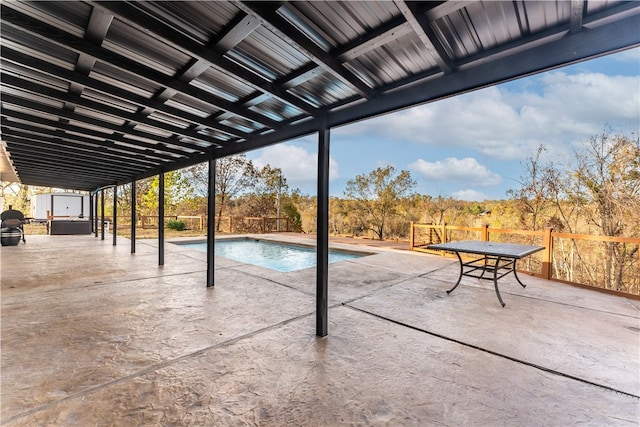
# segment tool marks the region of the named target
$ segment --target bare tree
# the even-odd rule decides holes
[[[525,170],[524,174],[520,178],[520,188],[516,190],[510,189],[506,193],[518,203],[521,215],[521,224],[526,228],[534,230],[540,229],[545,225],[546,219],[544,215],[549,208],[553,206],[553,199],[551,196],[554,190],[556,170],[552,163],[542,163],[541,156],[547,149],[542,144],[538,148],[534,157],[529,157],[523,166]]]
[[[244,191],[252,187],[256,181],[257,173],[251,161],[246,159],[246,154],[237,155],[221,158],[216,160],[215,180],[216,184],[215,186],[217,202],[218,218],[215,230],[220,231],[220,222],[224,208],[228,205],[229,201]],[[185,174],[190,177],[197,191],[204,193],[207,191],[208,181],[208,163],[202,163],[186,169]]]
[[[628,135],[616,134],[606,131],[601,134],[590,138],[582,151],[576,153],[576,167],[572,175],[576,182],[575,186],[580,192],[579,196],[589,202],[581,214],[605,236],[619,236],[634,237],[640,235],[640,141],[637,132]],[[604,252],[605,286],[610,289],[622,290],[625,272],[637,257],[638,246],[614,242],[606,242]]]

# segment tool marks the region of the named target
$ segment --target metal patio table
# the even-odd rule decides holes
[[[446,291],[448,295],[457,288],[464,276],[487,280],[493,280],[496,294],[501,305],[505,306],[499,291],[498,280],[512,272],[520,285],[524,288],[527,286],[520,281],[516,271],[516,261],[544,249],[543,246],[491,242],[470,240],[429,245],[425,248],[432,250],[443,250],[455,253],[460,263],[460,275],[454,287]],[[460,253],[482,255],[482,257],[465,262],[461,258]],[[484,277],[487,272],[494,273],[489,277]]]

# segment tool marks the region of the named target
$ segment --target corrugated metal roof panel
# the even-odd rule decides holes
[[[54,43],[29,34],[24,31],[11,26],[6,25],[1,27],[0,37],[3,49],[7,48],[15,51],[47,62],[69,70],[73,70],[77,61],[78,56],[75,52],[65,49],[61,49]],[[3,57],[3,63],[5,62]]]
[[[294,70],[309,62],[309,58],[285,40],[281,39],[271,31],[265,28],[259,28],[235,47],[228,55],[235,53],[240,55],[232,57],[237,58],[242,57],[250,60],[242,64],[251,69],[257,74],[269,80],[274,80],[293,71]]]
[[[528,20],[531,33],[536,33],[542,31],[547,28],[563,23],[569,24],[571,6],[571,2],[549,2],[539,1],[530,3],[524,1],[521,7],[525,8],[525,12]]]
[[[320,108],[324,106],[330,105],[343,99],[350,98],[356,95],[356,92],[344,83],[336,79],[328,73],[323,73],[289,90],[293,94],[309,103],[315,107]]]
[[[333,2],[294,2],[284,5],[281,9],[282,14],[303,32],[309,34],[320,47],[327,51],[338,48],[376,28],[400,14],[398,9],[393,2],[359,2],[335,1]]]
[[[17,10],[63,30],[78,37],[84,37],[90,18],[93,8],[88,4],[82,2],[52,1],[40,1],[32,2],[13,2],[12,9]]]
[[[138,106],[133,103],[124,101],[121,99],[107,95],[103,93],[95,91],[89,88],[85,88],[81,94],[81,98],[86,99],[100,103],[106,107],[108,106],[113,107],[118,109],[132,114],[138,112]]]
[[[289,105],[274,98],[267,98],[265,101],[249,107],[251,110],[268,117],[278,122],[286,121],[294,118],[300,115],[301,111]]]
[[[199,2],[195,1],[144,1],[132,3],[132,5],[157,20],[170,25],[202,45],[206,45],[227,25],[238,15],[239,10],[232,2],[212,1]]]
[[[430,56],[425,54],[425,49],[419,39],[412,34],[407,35],[345,63],[345,67],[356,73],[372,87],[380,87],[408,77],[414,75],[437,68],[437,64]]]
[[[254,92],[253,87],[238,80],[233,76],[216,68],[212,67],[190,82],[190,84],[195,86],[212,94],[231,102],[235,102],[249,95]]]
[[[102,122],[113,124],[123,127],[123,130],[125,130],[124,126],[126,121],[121,118],[105,113],[106,112],[83,107],[75,107],[74,112],[80,116],[96,119]]]
[[[202,118],[205,118],[222,111],[212,105],[197,99],[181,94],[176,94],[173,98],[166,101],[165,104],[167,105],[195,115]]]
[[[69,85],[65,80],[45,74],[31,68],[27,68],[18,64],[7,62],[2,62],[2,71],[6,76],[3,80],[3,86],[13,86],[21,81],[26,80],[53,89],[64,91],[68,90]],[[14,76],[16,79],[9,78]]]
[[[97,61],[89,75],[92,79],[109,84],[132,93],[136,95],[151,99],[153,95],[159,92],[162,88],[162,86],[140,77],[127,71],[102,62]]]
[[[175,76],[178,71],[192,58],[179,50],[163,44],[160,40],[134,27],[127,25],[119,20],[115,19],[111,25],[106,39],[103,41],[102,46],[114,52],[129,58],[134,57],[136,61],[152,69],[163,73],[169,76]]]
[[[2,3],[2,138],[21,149],[12,154],[19,176],[27,178],[24,183],[65,182],[65,187],[85,190],[122,180],[120,160],[106,155],[99,176],[61,149],[55,153],[69,171],[75,167],[77,173],[65,173],[63,180],[47,174],[61,170],[36,152],[37,141],[51,141],[58,132],[70,146],[94,147],[93,155],[99,160],[104,150],[134,159],[128,177],[139,179],[159,172],[159,158],[165,171],[316,132],[321,123],[337,126],[464,92],[606,53],[640,45],[640,2],[608,1],[559,1],[470,2],[336,1],[296,2],[116,2],[14,1]]]

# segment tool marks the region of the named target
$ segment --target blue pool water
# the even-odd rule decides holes
[[[316,266],[316,249],[312,248],[248,239],[233,239],[229,240],[215,240],[215,255],[283,272],[288,272]],[[357,258],[363,256],[359,254],[335,251],[329,251],[329,263]],[[207,242],[182,244],[186,247],[206,252],[207,248]]]

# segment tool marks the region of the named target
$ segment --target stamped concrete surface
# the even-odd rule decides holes
[[[118,245],[89,236],[27,236],[28,244],[1,248],[1,422],[6,426],[68,425],[276,425],[473,425],[556,426],[575,425],[637,425],[640,421],[640,326],[638,301],[524,276],[525,290],[508,276],[500,286],[506,307],[499,306],[492,284],[467,278],[450,296],[444,292],[457,280],[458,264],[451,258],[366,247],[373,255],[330,265],[329,337],[315,337],[315,268],[284,274],[216,257],[216,287],[205,288],[206,260],[203,253],[166,243],[165,266],[158,266],[157,241],[137,241],[136,254],[130,255],[128,240],[118,238]],[[279,238],[297,242],[293,236]]]

